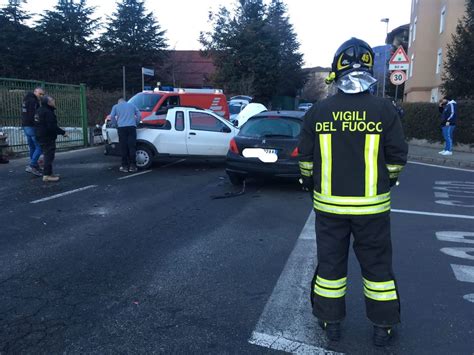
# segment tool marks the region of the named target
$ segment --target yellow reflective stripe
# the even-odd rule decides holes
[[[322,202],[324,202],[341,205],[368,205],[385,202],[390,200],[390,192],[383,194],[371,197],[353,196],[326,196],[314,190],[314,198]]]
[[[311,170],[313,169],[313,162],[306,162],[300,161],[299,163],[299,167],[302,169]]]
[[[312,171],[309,171],[301,169],[300,171],[301,175],[308,177],[311,177],[312,175]]]
[[[364,288],[364,294],[366,297],[376,301],[388,301],[397,300],[397,294],[395,290],[386,292],[377,292],[371,291],[366,288]]]
[[[369,215],[381,213],[385,212],[390,210],[390,201],[379,205],[369,206],[363,206],[359,207],[355,206],[354,207],[336,206],[328,205],[314,200],[314,208],[319,211],[335,214],[354,215]]]
[[[315,285],[314,290],[314,292],[320,296],[328,298],[338,298],[343,297],[346,293],[347,286],[341,289],[335,290],[330,290],[322,288],[317,285]]]
[[[331,288],[340,288],[346,285],[347,279],[347,277],[342,278],[337,280],[331,280],[325,279],[319,276],[317,276],[316,281],[319,285],[324,287]]]
[[[399,173],[389,173],[389,178],[394,179],[392,178],[397,178],[399,177]]]
[[[363,282],[364,286],[371,289],[371,290],[380,291],[391,290],[395,289],[395,284],[393,280],[382,282],[376,282],[370,281],[364,278],[363,277]]]
[[[403,168],[405,166],[399,165],[394,165],[388,164],[386,165],[388,170],[390,171],[388,172],[400,172]]]
[[[326,195],[331,195],[332,185],[331,187],[332,181],[332,140],[331,134],[319,134],[320,141],[321,161],[321,192]]]
[[[368,134],[367,136],[366,134],[365,149],[365,196],[377,196],[378,167],[378,155],[380,135]]]

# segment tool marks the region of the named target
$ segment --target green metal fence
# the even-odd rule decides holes
[[[45,89],[46,94],[55,98],[57,108],[56,113],[58,117],[59,125],[68,132],[69,138],[58,137],[57,144],[58,148],[63,148],[83,146],[88,145],[87,119],[86,99],[85,84],[73,85],[14,79],[0,78],[0,130],[8,134],[8,141],[10,146],[14,152],[24,152],[28,151],[28,146],[23,132],[21,129],[21,108],[23,99],[27,92],[32,91],[39,86]]]

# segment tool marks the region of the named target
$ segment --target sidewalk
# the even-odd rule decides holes
[[[409,144],[409,150],[408,159],[410,160],[444,165],[457,167],[470,168],[474,168],[474,153],[470,152],[454,151],[452,156],[443,156],[437,153],[443,148],[437,148],[421,146],[419,145]]]

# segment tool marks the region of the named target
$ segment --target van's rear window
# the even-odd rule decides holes
[[[156,105],[159,100],[161,99],[162,95],[158,94],[151,94],[139,93],[135,95],[127,102],[134,104],[141,112],[151,112]]]

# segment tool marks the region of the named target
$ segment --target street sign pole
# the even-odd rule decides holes
[[[395,94],[395,102],[397,102],[398,96],[398,87],[400,86],[396,85]]]
[[[123,66],[123,74],[122,72],[123,76],[123,99],[126,100],[126,75],[125,66]]]

